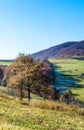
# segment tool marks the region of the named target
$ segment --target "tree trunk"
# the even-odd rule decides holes
[[[18,92],[19,97],[20,101],[22,101],[24,96],[22,89],[19,89]]]
[[[28,101],[30,101],[30,85],[28,88]]]

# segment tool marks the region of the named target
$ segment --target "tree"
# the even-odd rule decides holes
[[[4,74],[7,67],[6,65],[0,65],[0,85],[2,86],[6,86],[6,82],[4,81],[3,80]]]
[[[23,89],[24,90],[27,90],[28,95],[28,99],[30,102],[30,91],[37,93],[41,96],[45,95],[43,96],[46,97],[46,93],[48,88],[49,83],[50,84],[49,80],[50,80],[45,70],[46,67],[45,64],[40,61],[37,61],[29,55],[20,54],[18,57],[13,63],[10,67],[11,68],[7,71],[6,72],[5,76],[5,80],[7,80],[7,86],[18,88],[20,91],[21,93]],[[9,71],[10,69],[10,73]]]

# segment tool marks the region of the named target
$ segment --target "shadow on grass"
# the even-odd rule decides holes
[[[53,86],[59,89],[59,90],[64,91],[68,89],[71,89],[74,88],[74,89],[78,89],[78,88],[84,88],[84,85],[81,85],[80,82],[81,80],[83,80],[83,77],[80,78],[79,77],[78,75],[72,75],[72,70],[68,70],[68,71],[61,71],[61,72],[58,72],[57,69],[61,68],[61,67],[55,65],[55,66],[53,66],[55,71],[55,76],[56,76],[56,84]],[[69,72],[69,75],[65,74],[65,72]],[[70,71],[70,72],[69,71]]]
[[[79,94],[74,94],[73,92],[73,96],[79,96]]]

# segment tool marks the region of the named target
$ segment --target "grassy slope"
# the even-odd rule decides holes
[[[50,101],[43,101],[42,99],[36,100],[39,98],[35,96],[32,96],[32,100],[30,104],[31,105],[23,105],[19,103],[17,98],[8,98],[1,96],[0,97],[0,130],[39,130],[84,130],[84,109],[81,109],[73,107],[63,104],[57,103]],[[65,75],[70,74],[74,79],[74,76],[77,80],[77,76],[76,78],[75,75],[80,75],[80,73],[84,73],[83,71],[83,67],[84,63],[83,61],[71,60],[72,59],[65,60],[61,59],[63,60],[52,60],[52,62],[56,62],[59,67],[55,69],[57,70],[56,71],[64,73]],[[79,87],[80,88],[74,88],[73,86],[73,90],[75,94],[79,94],[76,96],[81,99],[84,99],[83,95],[83,91],[84,89]],[[5,88],[0,88],[0,95],[3,95],[5,90]],[[77,84],[81,84],[81,87],[84,83],[83,79],[79,78],[82,81],[78,82],[77,83]],[[72,72],[68,71],[66,70],[72,70]]]
[[[23,105],[18,102],[18,99],[14,99],[0,96],[0,130],[35,130],[83,130],[84,128],[84,110],[82,109],[71,107],[64,104],[61,104],[50,101],[46,101],[38,100],[39,101],[32,99],[30,105]]]
[[[71,82],[66,83],[66,87],[72,88],[72,90],[74,94],[76,97],[77,98],[78,98],[84,101],[84,77],[79,75],[81,75],[82,72],[84,75],[84,60],[69,59],[50,59],[50,61],[54,63],[56,68],[55,67],[56,72],[61,73],[59,74],[63,74],[63,77],[59,77],[58,82],[66,82],[67,80]],[[63,86],[61,85],[61,87],[65,87]],[[72,82],[73,80],[73,84]]]

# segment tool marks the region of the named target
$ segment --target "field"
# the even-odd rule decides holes
[[[20,102],[17,96],[16,92],[6,89],[8,88],[2,87],[0,85],[0,130],[84,130],[84,108],[79,108],[76,106],[71,106],[63,103],[45,100],[32,94],[31,96],[31,100],[30,104],[25,98],[23,101],[24,102]],[[84,72],[83,65],[84,67],[84,62],[83,60],[67,59],[50,59],[50,61],[54,63],[54,67],[56,74],[57,78],[56,79],[56,85],[54,85],[62,90],[67,88],[72,90],[74,94],[75,97],[80,99],[83,100],[84,100],[84,83],[83,76]],[[11,94],[14,96],[9,96]]]
[[[0,65],[11,65],[12,63],[13,62],[9,61],[0,60]]]
[[[36,98],[32,96],[32,98],[30,104],[27,101],[21,104],[19,102],[18,98],[11,97],[7,97],[7,95],[3,95],[5,96],[0,96],[0,130],[83,130],[84,128],[84,109],[79,109],[81,108],[74,107],[64,104],[56,102],[50,101],[46,101],[39,99],[40,100],[34,99]]]
[[[56,78],[57,76],[56,81],[56,87],[60,88],[61,89],[67,89],[65,88],[71,89],[75,97],[83,101],[84,101],[84,60],[70,59],[64,58],[66,59],[50,59],[51,62],[54,63],[54,67],[56,74]]]

